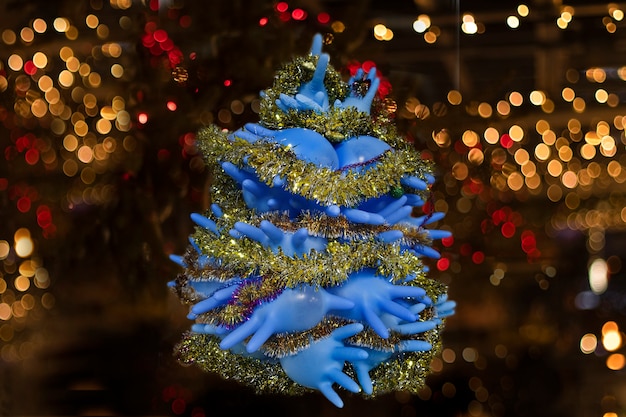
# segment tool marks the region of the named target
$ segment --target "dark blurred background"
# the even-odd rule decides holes
[[[625,338],[626,286],[624,274],[626,202],[626,27],[623,4],[594,1],[531,0],[527,3],[447,0],[357,1],[327,0],[258,1],[130,0],[1,0],[0,9],[0,415],[113,415],[206,416],[215,415],[336,416],[626,416]],[[438,169],[431,204],[448,215],[435,226],[452,230],[455,237],[437,243],[442,259],[428,262],[433,276],[449,285],[450,296],[458,302],[457,314],[448,320],[441,357],[434,360],[427,387],[416,397],[402,392],[369,399],[341,393],[347,405],[338,411],[318,393],[301,397],[257,396],[250,389],[177,363],[171,351],[189,325],[185,309],[165,286],[179,271],[167,256],[183,253],[193,227],[188,214],[208,208],[210,177],[195,146],[195,133],[202,125],[215,124],[231,130],[258,119],[258,92],[270,86],[276,69],[293,56],[307,53],[313,34],[323,33],[332,66],[339,70],[372,60],[393,87],[386,105],[395,110],[398,128]]]

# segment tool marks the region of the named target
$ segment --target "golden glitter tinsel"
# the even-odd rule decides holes
[[[420,158],[415,151],[409,148],[391,150],[384,153],[373,167],[364,172],[358,172],[351,169],[344,171],[335,171],[300,160],[288,147],[273,143],[258,141],[252,144],[242,139],[229,140],[226,133],[215,127],[201,129],[198,135],[198,146],[205,156],[207,163],[214,165],[225,160],[243,168],[245,157],[246,164],[254,169],[260,180],[270,186],[277,174],[286,180],[285,189],[293,193],[327,206],[333,204],[352,207],[365,200],[383,195],[398,187],[402,187],[400,180],[405,175],[416,176],[424,180],[432,172],[430,164]],[[418,190],[414,190],[425,199],[427,193]]]
[[[293,382],[284,372],[278,361],[274,359],[261,361],[252,357],[236,355],[219,348],[220,339],[214,336],[188,332],[174,350],[178,360],[189,365],[193,364],[205,371],[218,374],[227,379],[232,379],[250,386],[258,393],[276,393],[294,395],[299,395],[312,391]],[[424,387],[431,360],[441,352],[440,330],[444,328],[442,324],[426,333],[426,341],[433,345],[430,351],[397,353],[390,360],[379,365],[370,372],[374,387],[372,397],[395,391],[401,390],[416,394]],[[297,338],[284,346],[269,341],[264,345],[265,353],[270,353],[272,349],[292,349],[296,351],[306,347],[302,339]],[[343,323],[339,321],[333,322],[328,320],[305,333],[307,337],[316,334],[328,335]],[[343,370],[354,379],[357,378],[350,364]],[[280,353],[274,352],[273,358],[280,357]]]
[[[234,355],[230,351],[219,349],[219,338],[214,336],[188,332],[183,339],[175,348],[175,353],[179,361],[189,365],[194,364],[204,371],[219,374],[224,378],[241,382],[254,388],[257,393],[277,393],[297,395],[312,391],[297,384],[287,377],[278,361],[262,361],[248,356]]]
[[[398,285],[414,285],[423,288],[431,299],[435,300],[445,291],[445,286],[425,276],[421,259],[409,251],[401,251],[400,246],[386,244],[371,239],[346,243],[330,240],[324,252],[313,252],[294,258],[286,255],[279,251],[275,252],[248,238],[235,239],[227,235],[216,236],[200,231],[193,236],[198,245],[209,258],[220,259],[220,269],[231,271],[229,278],[236,276],[242,278],[261,276],[261,285],[251,283],[243,285],[245,294],[227,307],[213,310],[205,315],[204,320],[211,323],[232,325],[243,321],[254,303],[270,298],[275,295],[277,288],[293,288],[299,285],[306,284],[318,287],[326,287],[338,285],[345,281],[350,273],[366,268],[374,268],[378,274],[388,277]],[[413,280],[403,283],[406,276],[416,276]]]

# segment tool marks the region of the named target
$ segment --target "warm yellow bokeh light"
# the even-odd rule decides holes
[[[424,39],[427,43],[432,44],[436,42],[437,40],[437,35],[431,31],[427,31],[429,32],[424,33]]]
[[[8,66],[11,70],[16,71],[20,71],[22,68],[23,64],[23,60],[19,55],[15,54],[13,54],[8,58],[7,63]]]
[[[0,240],[0,260],[6,259],[10,251],[10,247],[9,243],[5,240]]]
[[[59,83],[62,87],[68,88],[71,87],[74,81],[74,75],[68,70],[64,70],[59,73],[58,79]]]
[[[583,113],[586,107],[586,104],[584,99],[580,97],[576,97],[573,101],[572,103],[574,111],[578,113]]]
[[[515,152],[514,157],[515,161],[521,166],[529,162],[529,154],[525,149],[521,148]]]
[[[589,354],[593,353],[596,349],[597,345],[597,339],[595,335],[590,333],[588,333],[583,336],[580,341],[580,348],[581,352],[585,354]]]
[[[561,177],[561,181],[564,186],[571,189],[576,187],[578,183],[578,179],[576,173],[572,171],[565,171]]]
[[[523,139],[524,135],[524,129],[517,125],[514,125],[509,128],[509,135],[513,141],[518,142],[519,142]]]
[[[548,173],[555,178],[561,175],[563,168],[562,164],[558,160],[554,159],[548,163],[547,168]]]
[[[34,249],[34,244],[31,238],[30,233],[27,229],[22,228],[18,230],[15,234],[15,238],[14,249],[16,254],[20,257],[25,258],[31,255]]]
[[[503,100],[499,100],[496,106],[496,108],[497,112],[502,116],[507,116],[509,115],[511,110],[509,102]]]
[[[474,165],[481,165],[484,161],[484,154],[480,149],[476,148],[473,148],[469,151],[468,156],[468,161]]]
[[[563,99],[568,102],[569,102],[573,101],[576,96],[574,91],[572,88],[568,87],[567,87],[563,89],[561,94]]]
[[[513,172],[508,176],[507,180],[507,184],[509,188],[513,191],[519,191],[522,187],[524,184],[524,177],[518,172]]]
[[[496,144],[499,140],[500,135],[497,129],[493,127],[488,127],[484,132],[483,136],[487,143],[492,144]]]
[[[85,20],[86,24],[89,28],[94,29],[99,25],[99,18],[96,16],[92,14],[89,14],[86,18]]]
[[[477,133],[471,130],[467,130],[463,133],[462,138],[462,140],[465,145],[470,148],[478,145],[479,141],[479,137]]]
[[[65,18],[59,17],[54,20],[53,25],[53,26],[57,32],[66,32],[70,27],[70,25],[69,21]]]
[[[45,68],[48,63],[48,59],[46,55],[42,52],[36,52],[33,56],[33,63],[37,68],[41,69]]]
[[[28,290],[30,286],[30,281],[27,277],[20,275],[14,279],[14,287],[19,291],[24,292]]]
[[[486,118],[488,118],[492,116],[493,111],[491,105],[485,102],[483,102],[479,104],[478,109],[478,113],[481,117]]]
[[[549,129],[550,129],[550,123],[545,120],[541,119],[536,122],[535,126],[537,133],[541,134],[541,135],[545,134],[543,133]]]
[[[607,91],[603,89],[597,89],[595,93],[595,98],[598,103],[606,103],[608,100],[609,95]]]
[[[44,20],[40,18],[36,18],[33,22],[32,26],[33,26],[34,31],[38,33],[44,33],[47,29],[47,24]]]
[[[515,91],[510,93],[508,99],[511,104],[512,105],[517,107],[522,105],[523,103],[523,97],[521,93]]]
[[[429,16],[424,14],[421,14],[413,23],[413,28],[416,32],[421,33],[422,33],[428,29],[431,25],[431,21]]]
[[[531,103],[537,106],[538,106],[542,105],[545,101],[546,100],[546,96],[544,92],[536,90],[535,90],[530,93],[529,98]]]
[[[506,22],[509,27],[513,29],[515,29],[519,27],[520,23],[520,21],[518,17],[513,15],[511,15],[507,17]]]
[[[460,104],[462,100],[462,96],[460,92],[456,90],[452,90],[448,92],[447,97],[448,100],[450,104],[455,105],[456,105]]]
[[[539,143],[535,148],[535,155],[537,159],[543,161],[547,160],[550,156],[550,148],[544,143]]]
[[[607,358],[606,363],[606,365],[609,369],[617,371],[623,369],[626,365],[626,358],[623,354],[617,353],[613,354],[612,354]]]
[[[607,351],[614,351],[619,349],[622,345],[622,340],[621,333],[617,330],[610,330],[603,334],[602,339],[602,343],[604,347]]]
[[[520,4],[517,8],[517,13],[522,17],[527,17],[530,11],[528,6],[524,4]]]
[[[85,146],[82,146],[78,149],[77,156],[80,161],[84,163],[90,163],[93,159],[93,151],[89,146],[83,145]]]

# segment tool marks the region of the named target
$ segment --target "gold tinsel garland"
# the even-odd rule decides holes
[[[301,228],[306,228],[310,235],[330,239],[338,239],[361,240],[374,239],[378,234],[392,230],[397,230],[403,232],[403,238],[396,242],[405,246],[413,247],[419,245],[429,245],[431,241],[423,229],[408,224],[382,225],[356,224],[352,223],[343,215],[332,217],[325,214],[304,212],[294,220],[283,213],[271,212],[270,213],[259,216],[258,221],[267,220],[273,224],[286,231],[294,232]]]
[[[350,273],[366,268],[375,268],[378,274],[389,277],[393,281],[403,280],[413,273],[417,277],[403,285],[416,285],[425,289],[429,297],[435,299],[445,290],[442,285],[425,277],[421,260],[411,252],[403,251],[399,244],[386,244],[375,239],[377,234],[389,230],[400,230],[407,235],[403,243],[417,245],[428,244],[429,240],[421,230],[410,226],[396,226],[352,225],[343,215],[335,218],[322,214],[313,214],[306,212],[294,219],[290,219],[286,214],[275,212],[259,215],[245,208],[240,208],[234,213],[223,212],[222,217],[216,218],[207,212],[208,217],[213,217],[221,234],[216,235],[199,228],[193,238],[205,257],[219,260],[219,265],[209,262],[199,263],[196,251],[188,251],[185,258],[186,270],[177,280],[176,291],[185,303],[199,302],[198,296],[187,284],[187,277],[192,277],[196,280],[226,281],[235,278],[249,280],[240,284],[236,301],[201,316],[199,320],[204,323],[232,326],[242,322],[259,302],[270,300],[276,296],[285,288],[292,288],[304,284],[320,287],[327,287],[337,285],[346,280]],[[235,219],[257,227],[263,220],[267,220],[286,231],[294,231],[304,227],[310,230],[312,235],[329,239],[326,249],[322,252],[312,251],[299,257],[287,256],[279,250],[275,252],[253,240],[246,238],[235,239],[226,232],[234,226]],[[336,239],[348,239],[349,243],[341,243]]]
[[[364,172],[358,172],[354,170],[337,171],[319,167],[314,164],[301,160],[286,146],[260,140],[252,144],[242,139],[229,140],[226,133],[215,127],[209,127],[201,130],[198,135],[198,145],[210,165],[218,164],[223,161],[227,161],[241,168],[247,165],[254,169],[259,180],[271,187],[276,175],[286,180],[285,189],[309,200],[316,201],[325,206],[336,204],[342,206],[352,207],[365,200],[383,195],[402,186],[400,180],[405,175],[416,176],[422,179],[431,173],[430,164],[423,160],[411,149],[394,149],[383,154],[374,166]],[[425,199],[428,193],[416,190]]]
[[[267,356],[271,358],[279,358],[292,355],[306,348],[314,341],[327,337],[335,330],[353,322],[344,318],[332,317],[326,317],[316,326],[306,331],[280,334],[275,335],[263,344],[261,351]],[[354,346],[367,348],[390,353],[396,352],[400,342],[407,340],[423,340],[429,342],[432,335],[431,331],[426,332],[417,337],[413,335],[405,336],[395,331],[391,330],[387,339],[382,338],[372,329],[367,326],[364,330],[348,339],[348,343]],[[421,321],[426,321],[433,318],[432,308],[423,311]]]
[[[264,361],[248,356],[236,355],[227,350],[223,350],[219,347],[220,339],[211,335],[188,332],[184,335],[182,340],[175,348],[175,353],[179,361],[189,365],[194,364],[207,372],[219,374],[226,379],[231,379],[249,385],[258,393],[278,393],[294,395],[299,395],[313,391],[296,383],[287,376],[278,361]]]
[[[300,257],[290,257],[280,251],[274,252],[247,238],[235,239],[227,235],[211,236],[204,232],[196,233],[194,238],[204,254],[211,258],[220,259],[220,268],[229,272],[224,278],[214,274],[214,279],[226,280],[236,276],[243,278],[260,277],[260,285],[255,281],[242,284],[241,289],[246,296],[237,299],[235,303],[211,311],[202,317],[207,323],[233,325],[241,322],[249,312],[250,306],[259,301],[271,298],[284,288],[293,288],[299,285],[306,284],[316,287],[328,287],[337,285],[345,281],[350,273],[365,268],[375,268],[378,274],[389,277],[393,281],[402,280],[411,275],[416,275],[415,279],[402,284],[423,287],[430,298],[435,299],[444,292],[442,284],[430,279],[426,278],[420,258],[412,253],[404,251],[397,245],[391,245],[371,240],[345,243],[330,240],[324,252],[313,251]],[[187,272],[191,276],[197,276],[198,272],[193,269]]]
[[[276,393],[294,395],[299,395],[312,391],[296,383],[288,377],[276,359],[261,360],[247,356],[236,355],[219,347],[220,339],[216,336],[188,332],[174,350],[180,362],[190,365],[195,364],[205,371],[219,374],[226,379],[232,379],[250,386],[258,393]],[[420,352],[411,352],[397,353],[391,360],[382,363],[369,372],[373,383],[373,396],[380,395],[390,392],[401,390],[416,394],[424,387],[430,364],[434,356],[439,355],[441,348],[441,341],[440,334],[443,324],[428,332],[426,339],[432,346],[431,350]],[[356,375],[349,362],[344,371],[355,380]]]
[[[248,238],[235,239],[228,235],[213,236],[201,231],[194,234],[194,239],[205,255],[211,258],[220,260],[220,270],[231,271],[240,277],[278,275],[280,288],[292,288],[300,284],[324,287],[340,284],[347,278],[344,274],[367,267],[376,268],[381,275],[389,276],[392,281],[403,280],[413,272],[419,274],[422,269],[421,259],[415,254],[403,250],[397,245],[392,245],[373,240],[368,240],[346,243],[330,240],[324,252],[312,251],[299,257],[287,256],[279,250],[275,252]],[[228,275],[224,280],[233,277]]]

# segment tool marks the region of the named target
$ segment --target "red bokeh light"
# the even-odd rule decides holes
[[[25,62],[23,67],[25,73],[32,76],[33,75],[37,72],[37,68],[33,62],[32,60],[29,60]]]
[[[483,183],[478,180],[471,179],[468,184],[469,191],[473,194],[476,195],[480,194],[483,190]]]
[[[502,147],[507,148],[505,149],[511,148],[514,142],[512,138],[507,134],[503,134],[500,139],[500,143]]]
[[[142,112],[138,114],[137,119],[140,124],[146,124],[148,121],[148,117],[147,113],[143,112]]]
[[[450,260],[447,258],[441,258],[437,261],[436,265],[438,270],[440,271],[444,271],[448,269],[450,265]]]
[[[372,68],[376,67],[375,61],[367,60],[361,64],[361,68],[366,72],[368,73],[370,72]]]
[[[466,154],[469,152],[469,148],[463,143],[460,141],[456,141],[454,144],[454,150],[456,153],[461,155]]]
[[[183,15],[185,16],[181,16],[179,20],[179,25],[183,28],[188,28],[190,27],[192,23],[192,19],[191,16],[187,15]]]
[[[186,403],[184,399],[180,398],[176,398],[172,403],[171,407],[173,412],[178,415],[183,414],[186,408]]]
[[[162,392],[162,397],[164,402],[168,402],[173,399],[177,396],[177,391],[175,386],[171,385],[166,387],[165,387]]]
[[[171,154],[169,150],[165,149],[160,149],[157,153],[157,157],[159,161],[163,161],[168,160]]]
[[[484,261],[485,257],[484,253],[481,251],[477,251],[472,254],[472,262],[476,264],[480,264]]]
[[[287,11],[289,7],[288,3],[286,2],[280,2],[276,4],[276,9],[278,12],[283,13]]]
[[[29,211],[31,207],[31,202],[30,198],[24,196],[20,198],[19,198],[17,202],[17,207],[20,212],[25,213]]]
[[[462,256],[469,256],[472,252],[472,246],[468,243],[462,244],[459,251]]]
[[[299,9],[294,9],[292,12],[292,16],[294,20],[298,20],[301,21],[306,19],[307,15],[307,14],[304,10],[297,8]]]
[[[228,79],[226,79],[227,80],[224,80],[223,84],[225,85],[223,86],[230,87],[232,84],[232,80]]]
[[[441,241],[442,245],[446,247],[450,247],[452,246],[454,242],[454,237],[452,236],[448,236],[450,237],[445,237],[441,239]]]
[[[521,244],[522,248],[525,253],[529,254],[535,250],[536,250],[536,240],[535,236],[533,232],[528,230],[525,230],[521,235]]]
[[[145,32],[151,34],[157,29],[157,25],[156,22],[152,21],[149,22],[148,21],[144,27]]]
[[[160,44],[158,43],[154,43],[149,49],[150,53],[153,55],[158,56],[162,54],[163,53],[163,49],[162,49]]]
[[[328,13],[322,12],[317,15],[317,19],[320,24],[326,24],[330,22],[330,16]]]
[[[260,26],[264,26],[267,25],[267,24],[269,20],[267,17],[263,17],[259,19],[259,24]]]
[[[168,35],[166,31],[162,29],[158,29],[154,31],[152,35],[157,42],[164,42],[168,39]]]
[[[502,235],[507,238],[510,238],[514,236],[516,231],[516,227],[514,223],[509,221],[506,222],[502,224],[501,231]]]
[[[49,207],[45,205],[42,205],[37,208],[37,222],[40,227],[45,228],[49,227],[52,223],[52,216]]]
[[[35,165],[39,160],[39,152],[37,149],[31,148],[25,154],[25,158],[26,162],[30,165]]]
[[[169,38],[164,41],[160,43],[161,48],[165,51],[169,51],[173,49],[174,47],[174,43],[172,39],[170,38]]]
[[[155,43],[154,37],[149,34],[144,34],[142,37],[142,42],[143,46],[147,48],[151,48]]]
[[[487,219],[483,219],[485,220],[481,221],[481,230],[482,234],[486,234],[492,231],[494,222]]]
[[[177,104],[175,102],[170,100],[171,101],[168,101],[166,105],[167,109],[171,111],[175,111],[177,108]]]
[[[191,415],[191,417],[205,417],[206,415],[204,411],[201,407],[196,407],[192,410]]]

